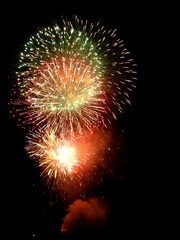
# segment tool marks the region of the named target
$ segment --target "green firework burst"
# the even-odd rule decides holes
[[[99,23],[93,23],[75,16],[70,20],[62,18],[61,24],[55,23],[50,27],[42,28],[35,34],[30,37],[23,50],[20,55],[19,66],[17,72],[17,83],[14,89],[14,94],[12,102],[18,115],[22,125],[27,124],[43,128],[54,127],[64,135],[69,134],[74,135],[77,131],[81,134],[88,129],[97,128],[101,126],[107,127],[113,120],[117,118],[117,113],[122,112],[125,105],[130,103],[130,93],[135,86],[136,74],[134,61],[125,47],[122,39],[117,36],[116,30],[108,30]]]

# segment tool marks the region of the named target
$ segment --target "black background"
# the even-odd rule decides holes
[[[155,175],[154,170],[155,158],[151,158],[154,147],[153,142],[149,139],[153,132],[152,98],[153,94],[152,90],[154,86],[155,80],[152,76],[153,67],[152,51],[153,53],[154,20],[156,13],[154,6],[120,1],[116,2],[111,1],[102,3],[94,2],[67,2],[63,1],[33,2],[28,1],[20,3],[3,3],[1,10],[1,80],[2,118],[1,116],[2,138],[1,175],[2,195],[3,222],[5,223],[5,239],[41,239],[45,240],[64,239],[77,239],[70,236],[65,236],[60,233],[60,221],[64,216],[64,203],[49,194],[47,189],[43,185],[39,177],[39,171],[28,158],[23,147],[24,141],[24,134],[22,130],[17,127],[15,122],[11,117],[9,113],[8,103],[9,99],[9,92],[12,86],[12,75],[21,48],[28,38],[30,34],[36,32],[38,26],[47,26],[55,20],[59,19],[61,15],[68,16],[75,14],[90,21],[99,21],[106,26],[110,28],[117,28],[126,46],[131,53],[137,64],[138,77],[137,88],[132,96],[132,105],[127,111],[125,119],[125,142],[127,167],[122,174],[124,180],[122,182],[116,181],[115,177],[103,183],[100,191],[104,193],[105,198],[110,199],[111,203],[111,212],[105,229],[93,239],[105,238],[106,236],[119,239],[128,238],[129,234],[135,237],[142,236],[146,237],[153,234],[156,227],[156,220],[153,215],[154,201],[155,196],[154,181]],[[153,223],[150,219],[154,219]]]

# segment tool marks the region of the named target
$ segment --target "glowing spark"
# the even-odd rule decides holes
[[[59,147],[55,150],[50,150],[49,154],[51,158],[58,162],[57,163],[58,167],[64,169],[64,171],[71,172],[74,165],[75,167],[76,163],[75,150],[73,147],[63,146],[61,147]]]

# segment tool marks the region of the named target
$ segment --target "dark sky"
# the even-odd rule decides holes
[[[133,233],[136,237],[142,235],[142,229],[149,231],[148,220],[151,210],[150,200],[152,191],[151,186],[153,179],[150,172],[154,163],[150,156],[151,147],[150,146],[149,136],[151,129],[149,126],[150,122],[148,111],[150,104],[150,89],[152,89],[153,81],[147,70],[150,61],[149,57],[151,52],[151,39],[153,31],[151,22],[152,16],[151,6],[136,5],[131,3],[118,1],[110,1],[97,5],[97,2],[70,3],[69,1],[50,1],[41,3],[26,1],[27,2],[16,4],[6,3],[1,9],[4,15],[1,18],[1,89],[2,109],[3,113],[1,118],[2,122],[1,126],[3,135],[3,154],[1,158],[2,183],[3,193],[2,195],[3,201],[2,207],[4,211],[3,217],[5,224],[5,239],[33,239],[35,240],[80,239],[84,237],[91,239],[98,239],[107,236],[112,238],[123,239]],[[74,14],[92,21],[98,21],[110,28],[117,28],[129,51],[130,51],[138,66],[138,78],[137,89],[132,96],[132,105],[127,111],[123,124],[125,131],[125,137],[123,137],[123,152],[118,152],[118,156],[115,156],[115,160],[116,173],[111,177],[106,177],[101,186],[92,190],[90,197],[103,197],[109,206],[110,210],[106,223],[102,230],[97,232],[92,228],[95,235],[91,234],[91,228],[84,230],[81,228],[72,234],[66,235],[61,234],[59,230],[63,219],[66,214],[65,210],[75,199],[65,202],[61,199],[50,193],[40,180],[39,171],[25,153],[23,146],[24,142],[24,134],[22,130],[17,127],[15,121],[11,119],[7,103],[9,100],[9,92],[11,88],[12,80],[12,73],[22,46],[31,33],[36,31],[38,26],[47,26],[55,20],[59,19],[61,15],[66,16],[70,16]],[[121,154],[125,159],[126,165],[123,167],[117,163]]]

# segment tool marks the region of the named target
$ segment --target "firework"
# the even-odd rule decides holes
[[[13,90],[12,104],[22,126],[26,125],[30,125],[34,128],[39,128],[44,129],[55,128],[61,135],[74,137],[77,131],[81,135],[88,130],[91,131],[95,128],[99,130],[101,126],[107,128],[117,116],[118,113],[122,112],[125,105],[130,103],[130,93],[134,87],[134,81],[136,78],[135,64],[129,53],[125,47],[123,42],[117,35],[116,30],[107,30],[98,23],[92,23],[74,16],[70,21],[62,18],[61,24],[56,23],[49,27],[40,29],[36,34],[32,35],[29,39],[20,55],[19,66],[17,72],[17,83]]]
[[[96,185],[101,182],[103,174],[108,171],[107,167],[108,157],[109,152],[110,138],[107,138],[107,134],[97,133],[90,133],[85,136],[72,139],[73,138],[63,138],[62,135],[57,134],[53,129],[50,128],[41,133],[41,130],[35,131],[30,133],[27,138],[27,142],[25,148],[31,159],[38,163],[38,167],[40,167],[41,176],[45,181],[48,186],[53,190],[60,188],[66,191],[72,191],[73,188],[84,189],[92,184],[92,182],[96,181]]]

